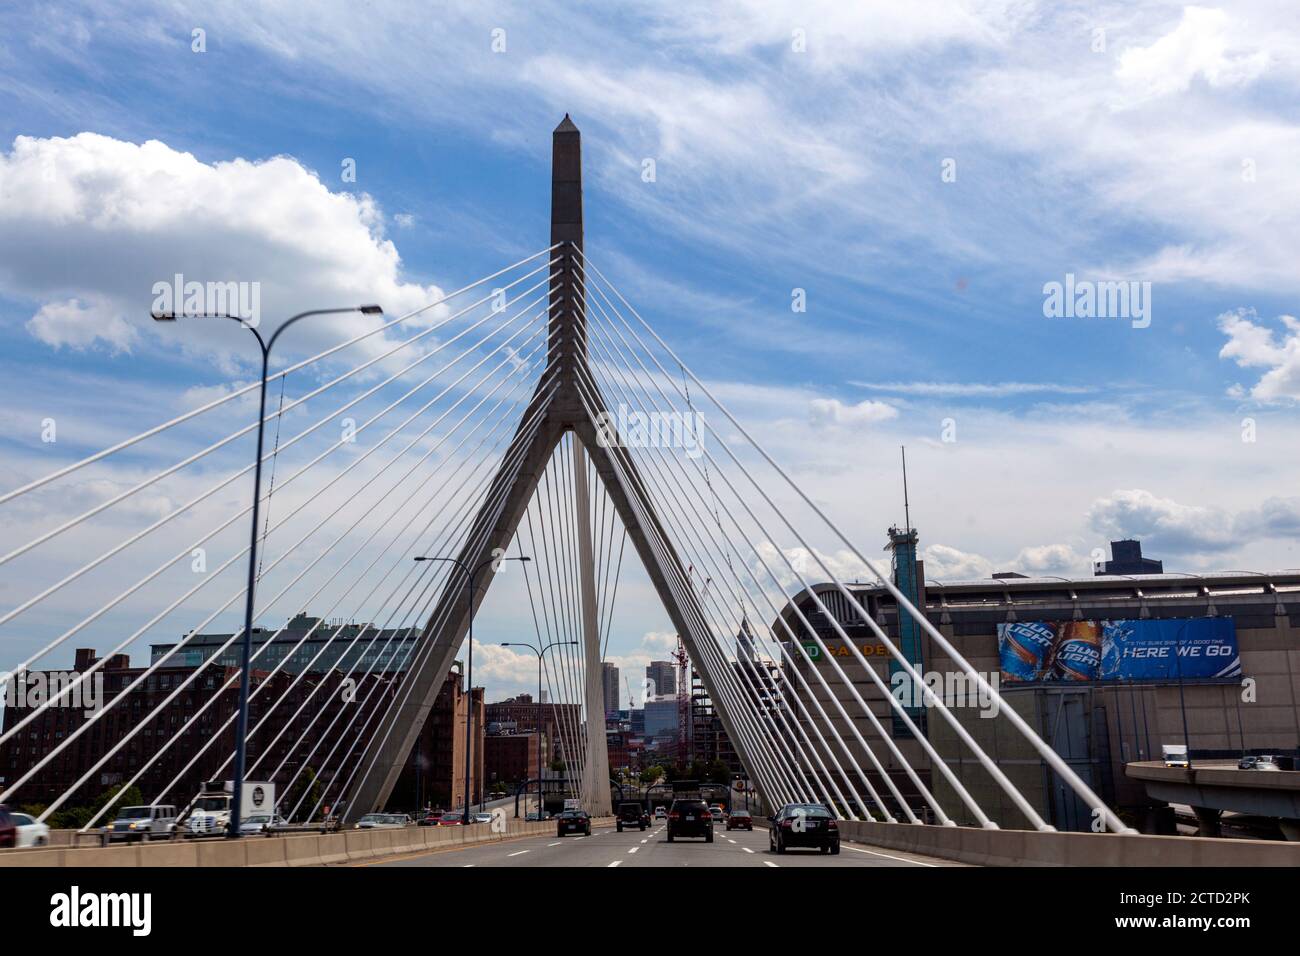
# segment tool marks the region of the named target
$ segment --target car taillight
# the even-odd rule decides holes
[[[827,826],[828,829],[835,830],[837,829],[837,822],[833,819],[828,821]]]
[[[792,826],[792,822],[789,818],[781,822],[780,826],[783,828],[789,828]]]
[[[679,819],[679,815],[677,812],[669,813],[669,819],[674,820]]]

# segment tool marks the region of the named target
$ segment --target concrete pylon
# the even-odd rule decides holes
[[[585,655],[586,769],[582,799],[584,808],[594,816],[608,815],[612,812],[608,755],[605,727],[605,705],[603,689],[603,667],[598,615],[586,454],[580,441],[575,441],[573,448],[575,503],[576,508],[583,637]]]
[[[575,435],[576,493],[588,496],[586,462],[589,458],[690,657],[699,662],[699,641],[708,639],[706,619],[690,578],[656,513],[653,501],[628,450],[612,427],[613,418],[604,407],[587,407],[602,400],[587,365],[585,287],[578,259],[583,243],[581,135],[567,114],[553,133],[551,243],[560,245],[550,253],[557,260],[550,270],[548,364],[497,471],[458,558],[473,569],[508,549],[541,476],[565,432]],[[397,691],[400,703],[380,721],[363,755],[357,788],[346,803],[345,822],[384,808],[467,632],[468,623],[491,585],[493,574],[483,574],[479,588],[467,602],[461,577],[451,575],[421,633],[408,673]],[[588,506],[579,501],[580,548],[586,543],[581,606],[587,663],[584,696],[588,721],[587,787],[581,798],[590,813],[610,812],[608,760],[604,734],[600,652]],[[751,780],[756,778],[749,754],[729,714],[719,708],[718,715]],[[722,700],[708,675],[700,673],[706,691],[715,702]],[[607,423],[598,431],[596,418]]]

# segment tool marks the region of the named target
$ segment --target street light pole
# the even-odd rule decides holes
[[[538,658],[538,689],[536,730],[538,738],[539,769],[538,806],[538,818],[539,822],[543,819],[544,797],[544,783],[543,776],[544,772],[542,752],[542,731],[543,709],[542,701],[543,659],[545,652],[556,646],[577,645],[577,640],[569,641],[553,641],[543,646],[540,650],[533,644],[526,642],[503,642],[500,646],[507,647],[523,646],[531,650]]]
[[[252,623],[255,599],[260,493],[270,352],[277,339],[290,326],[308,316],[358,312],[362,314],[383,314],[379,305],[362,306],[308,311],[293,316],[278,327],[269,340],[264,340],[253,321],[225,313],[185,313],[186,317],[204,318],[209,317],[231,319],[249,329],[257,340],[261,353],[261,376],[249,557],[243,634],[241,645],[241,673],[230,818],[226,838],[237,839],[241,837],[242,795],[245,772],[250,680]],[[179,317],[174,313],[151,313],[155,321],[175,321]]]
[[[463,824],[468,825],[471,802],[471,750],[473,718],[472,681],[473,627],[475,581],[478,574],[488,567],[495,569],[501,561],[512,560],[527,562],[531,560],[529,556],[507,557],[495,556],[484,561],[471,571],[460,558],[446,556],[416,556],[412,559],[418,562],[429,561],[454,563],[466,579],[467,611],[467,652],[466,679],[467,709],[465,760],[465,798]]]

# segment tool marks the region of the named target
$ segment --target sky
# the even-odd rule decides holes
[[[567,112],[583,132],[586,252],[861,546],[875,553],[903,512],[898,447],[907,446],[911,511],[930,579],[960,581],[1000,570],[1083,576],[1112,539],[1134,536],[1171,571],[1272,570],[1300,567],[1299,275],[1300,221],[1300,9],[1285,0],[1214,5],[937,0],[906,3],[722,0],[655,5],[468,3],[97,2],[19,5],[0,41],[0,374],[5,384],[0,483],[6,490],[166,417],[166,409],[255,380],[247,345],[207,325],[182,338],[160,334],[148,315],[152,284],[176,273],[256,277],[267,317],[334,302],[378,301],[393,316],[544,248],[548,236],[550,131]],[[671,628],[640,568],[626,569],[609,654],[631,674],[672,647]],[[533,628],[514,600],[488,599],[479,629],[489,699],[533,689],[535,661],[496,645]],[[1051,314],[1051,286],[1124,282],[1145,314]],[[286,357],[319,351],[359,326],[339,316],[297,330]],[[38,498],[10,519],[23,529],[47,527],[62,503]],[[142,455],[85,492],[88,502],[156,462]],[[30,592],[11,565],[0,595]],[[46,418],[60,422],[62,444],[41,443]]]

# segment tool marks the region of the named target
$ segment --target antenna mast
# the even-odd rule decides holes
[[[905,531],[910,533],[912,526],[910,520],[910,509],[908,495],[906,460],[905,446],[900,446],[902,461],[902,469],[905,512]]]

